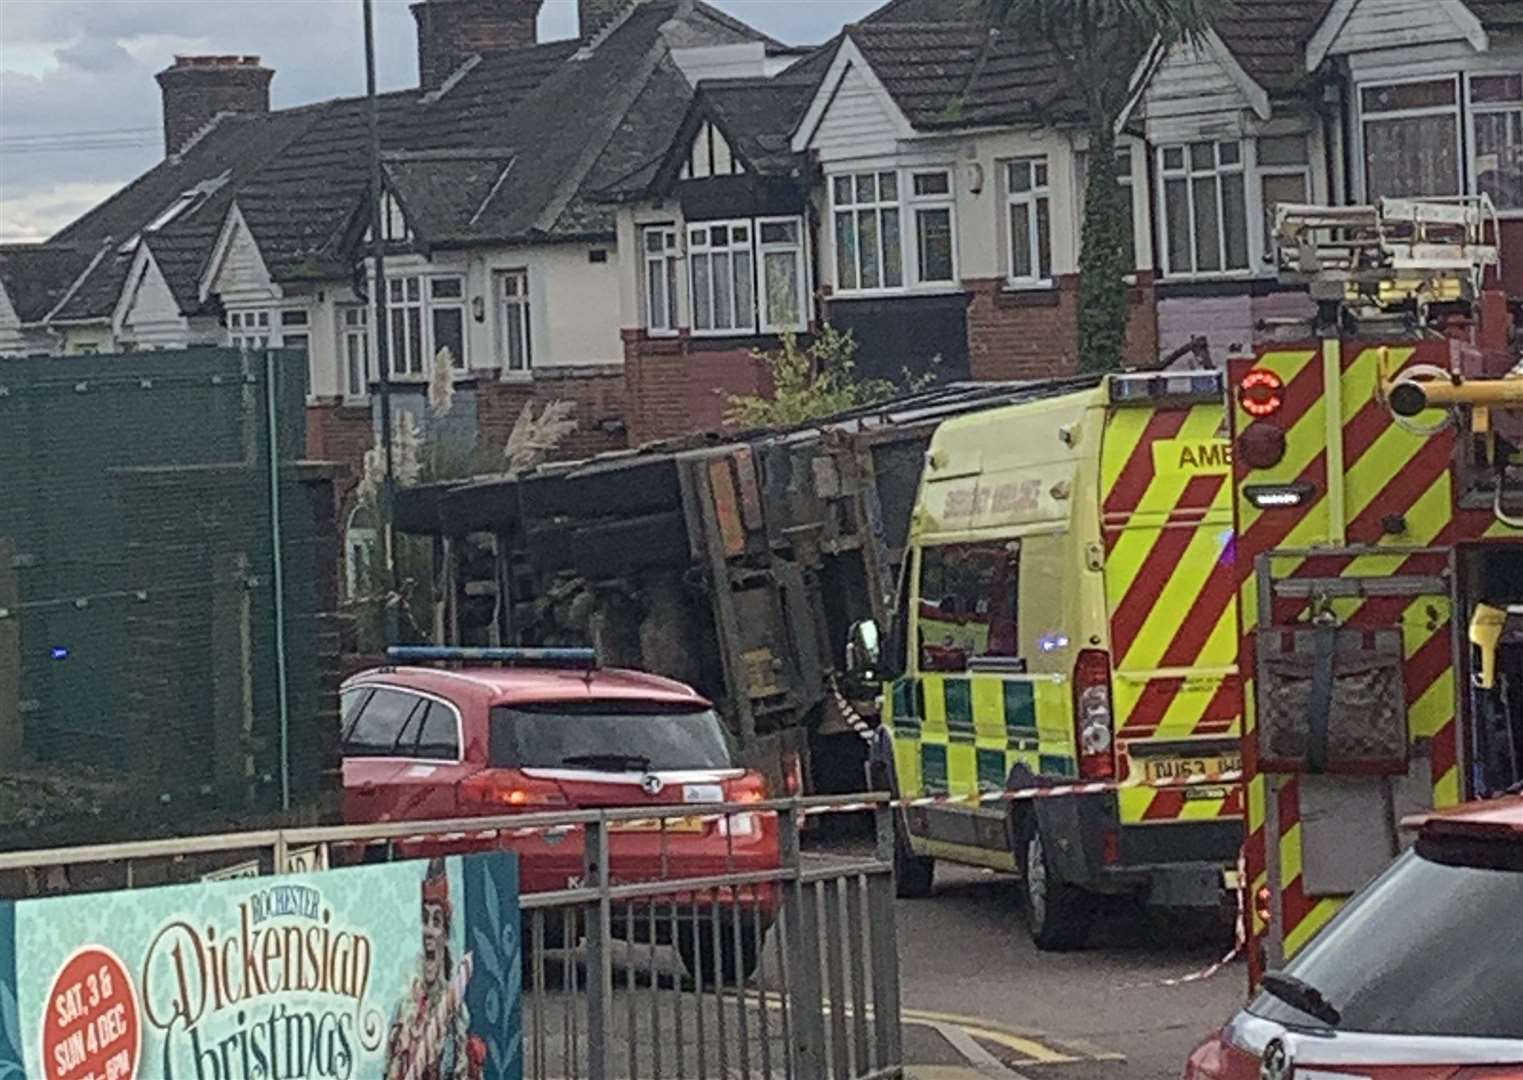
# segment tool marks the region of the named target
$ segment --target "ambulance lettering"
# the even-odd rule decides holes
[[[1162,475],[1229,475],[1232,468],[1231,444],[1225,440],[1177,438],[1156,440],[1152,447],[1155,473]]]

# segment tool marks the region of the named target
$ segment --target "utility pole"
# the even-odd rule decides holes
[[[388,305],[387,284],[384,272],[385,240],[383,230],[382,207],[383,194],[372,0],[362,0],[363,13],[369,137],[370,181],[369,187],[371,250],[374,265],[372,282],[373,316],[372,332],[379,380],[381,438],[384,456],[384,476],[381,494],[381,508],[384,554],[388,570],[391,596],[388,602],[388,612],[398,602],[400,586],[395,550],[394,516],[395,502],[395,483],[388,341]]]

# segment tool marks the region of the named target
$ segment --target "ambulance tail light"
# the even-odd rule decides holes
[[[1112,780],[1116,774],[1114,749],[1110,659],[1104,650],[1080,650],[1075,664],[1074,685],[1075,738],[1080,778],[1091,780]]]

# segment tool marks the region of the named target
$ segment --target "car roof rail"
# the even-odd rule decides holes
[[[420,663],[443,662],[493,664],[509,667],[536,668],[553,668],[575,670],[592,670],[598,668],[598,658],[595,648],[528,648],[409,645],[387,647],[386,658],[395,663]]]

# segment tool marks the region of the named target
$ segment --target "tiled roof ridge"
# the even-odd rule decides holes
[[[536,227],[546,232],[550,230],[599,159],[632,106],[644,90],[655,69],[670,52],[670,46],[663,34],[657,32],[651,46],[636,67],[633,76],[623,82],[616,107],[610,108],[596,138],[589,140],[568,176],[562,179],[554,195],[536,222]],[[678,0],[678,9],[690,8],[694,0]]]

